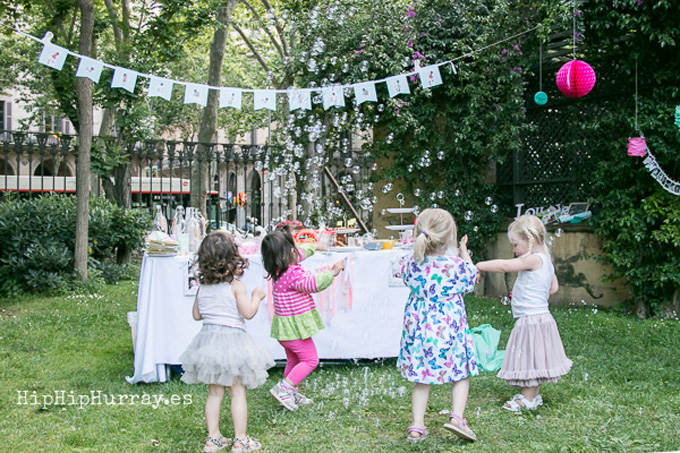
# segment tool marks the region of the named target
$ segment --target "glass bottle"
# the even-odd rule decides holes
[[[188,237],[188,252],[191,254],[195,253],[198,249],[202,240],[201,233],[201,226],[197,217],[195,208],[187,208],[186,233]]]
[[[183,206],[179,205],[175,210],[175,212],[171,227],[171,233],[172,237],[178,240],[181,234],[185,233],[186,225],[184,210]]]
[[[162,209],[160,205],[156,205],[155,209],[155,213],[153,225],[155,231],[160,231],[167,234],[168,231],[167,220],[163,214]]]

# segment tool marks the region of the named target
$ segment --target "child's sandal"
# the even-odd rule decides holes
[[[409,426],[406,431],[407,431],[407,435],[406,440],[412,443],[416,443],[425,440],[428,436],[428,431],[425,427]],[[417,436],[413,436],[412,433],[420,434]]]
[[[212,446],[204,445],[203,452],[206,453],[218,452],[224,449],[231,444],[231,439],[221,436],[218,438],[214,438],[207,436],[205,443],[209,442],[213,444]]]
[[[261,449],[261,445],[260,441],[256,439],[249,436],[244,437],[246,438],[234,438],[233,443],[232,449],[232,453],[240,453],[254,451]],[[235,445],[241,445],[238,447]]]
[[[468,427],[466,419],[461,417],[454,413],[451,413],[449,417],[449,422],[444,424],[444,428],[453,432],[457,436],[468,441],[475,442],[477,438],[473,431]],[[456,422],[455,426],[452,422]]]
[[[522,394],[520,393],[513,396],[511,400],[507,401],[502,407],[504,409],[508,411],[515,412],[519,412],[523,409],[530,410],[534,410],[543,404],[541,395],[536,395],[531,402]]]

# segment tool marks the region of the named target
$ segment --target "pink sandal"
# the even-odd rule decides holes
[[[407,431],[407,435],[406,439],[412,443],[416,443],[425,440],[428,436],[428,431],[425,427],[409,426],[406,431]],[[412,436],[411,433],[416,433],[420,436]]]
[[[477,438],[473,431],[467,426],[467,421],[463,418],[452,412],[449,417],[449,422],[444,424],[444,428],[449,430],[459,437],[466,440],[473,442],[477,440]],[[452,424],[455,420],[456,425]]]

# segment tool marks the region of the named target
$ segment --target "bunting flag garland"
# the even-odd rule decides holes
[[[651,176],[659,182],[659,183],[665,190],[674,195],[680,195],[680,183],[668,177],[661,167],[659,165],[656,159],[648,148],[646,148],[647,156],[643,161],[643,163],[648,171],[649,171]]]
[[[171,100],[172,91],[173,87],[173,81],[162,77],[151,76],[149,85],[148,94],[151,97],[160,97],[169,101]]]
[[[82,57],[80,62],[76,73],[76,77],[83,77],[88,78],[94,82],[94,83],[98,83],[103,69],[103,65],[100,61],[92,59],[88,57]]]
[[[442,80],[441,75],[439,69],[437,65],[432,65],[417,69],[423,88],[431,88],[438,85],[442,84]]]
[[[134,91],[138,74],[137,72],[125,68],[115,67],[114,73],[111,85],[112,88],[122,88],[134,94]]]
[[[229,107],[241,110],[242,104],[242,92],[253,93],[254,110],[264,109],[277,110],[277,94],[287,94],[290,111],[300,109],[311,110],[311,92],[321,93],[324,108],[337,107],[345,107],[345,89],[353,89],[357,105],[366,102],[377,102],[375,83],[386,83],[390,98],[403,94],[411,94],[408,77],[418,76],[424,90],[443,84],[439,67],[443,65],[450,66],[452,74],[458,74],[452,60],[434,64],[421,68],[416,64],[414,71],[382,79],[329,87],[317,88],[277,90],[247,89],[196,84],[174,80],[137,72],[129,69],[115,66],[87,57],[51,43],[53,35],[49,32],[41,39],[15,28],[15,32],[42,44],[43,48],[38,61],[42,64],[61,71],[68,55],[81,59],[76,76],[89,78],[98,84],[104,66],[114,70],[114,75],[111,84],[111,88],[122,88],[134,93],[138,77],[144,77],[150,80],[148,92],[149,96],[170,100],[174,84],[185,86],[184,104],[194,103],[206,106],[208,90],[216,90],[220,93],[219,108]],[[509,40],[538,28],[534,27],[504,39],[496,44]],[[456,58],[456,60],[469,56],[491,46],[487,46]]]
[[[199,84],[195,84],[187,83],[185,87],[184,104],[191,104],[193,103],[198,104],[204,107],[207,105],[208,91],[208,86]]]
[[[335,85],[322,88],[323,108],[327,110],[331,107],[345,107],[345,103],[344,99],[343,88],[341,85]]]
[[[357,106],[364,102],[377,102],[377,95],[375,85],[373,82],[365,82],[365,83],[354,84],[354,89],[355,97],[357,101]]]
[[[276,92],[273,90],[254,90],[254,110],[267,109],[275,111],[276,109]]]
[[[387,84],[389,95],[392,98],[400,94],[410,94],[410,89],[408,84],[407,75],[402,74],[396,76],[390,77],[385,80]]]
[[[44,46],[38,61],[42,64],[47,66],[61,71],[65,63],[66,58],[69,53],[67,49],[45,42]]]
[[[232,88],[221,88],[220,91],[219,103],[219,107],[222,108],[228,107],[236,109],[241,110],[242,102],[242,91],[238,89]]]
[[[290,88],[288,92],[289,110],[292,111],[300,109],[308,110],[312,110],[311,97],[311,91],[307,89],[298,89]]]

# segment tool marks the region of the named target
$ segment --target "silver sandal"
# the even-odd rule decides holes
[[[234,438],[233,443],[232,449],[232,453],[240,453],[254,451],[261,449],[261,444],[259,440],[251,437],[247,436],[244,438]],[[236,447],[237,443],[241,445],[240,447]]]

